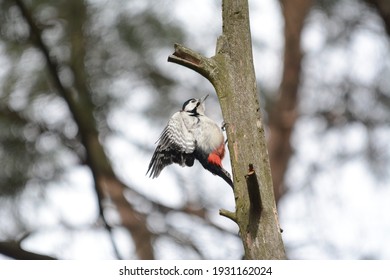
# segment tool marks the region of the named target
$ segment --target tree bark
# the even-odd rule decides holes
[[[257,90],[253,63],[248,4],[247,0],[224,0],[222,3],[223,33],[218,39],[215,57],[208,58],[180,45],[176,45],[174,54],[170,56],[168,60],[193,69],[205,77],[213,84],[219,99],[226,128],[235,188],[234,192],[236,204],[235,212],[221,211],[221,213],[237,222],[245,251],[245,259],[282,259],[286,257],[279,226],[267,149]],[[251,213],[251,201],[252,207],[256,213]],[[250,195],[261,196],[252,198]],[[252,205],[256,202],[260,205]],[[258,190],[253,190],[254,186]]]
[[[298,114],[298,107],[299,96],[298,94],[300,82],[302,54],[301,47],[301,35],[306,17],[312,5],[312,0],[281,0],[283,15],[285,20],[284,33],[285,44],[284,53],[284,64],[279,96],[270,113],[269,124],[270,135],[268,141],[269,151],[276,203],[281,198],[286,191],[284,184],[284,179],[292,153],[291,143],[290,145],[291,136]]]

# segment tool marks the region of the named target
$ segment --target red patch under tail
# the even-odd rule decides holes
[[[209,163],[216,165],[220,167],[222,167],[222,163],[221,162],[224,157],[225,153],[225,147],[223,142],[217,149],[209,154],[208,159],[207,159]]]

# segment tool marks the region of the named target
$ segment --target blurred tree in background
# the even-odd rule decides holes
[[[226,188],[203,183],[203,179],[191,180],[196,171],[172,169],[174,180],[162,179],[158,192],[177,192],[161,198],[155,189],[142,179],[158,133],[170,115],[187,99],[211,90],[198,84],[198,79],[166,65],[167,55],[171,53],[174,42],[193,43],[192,33],[172,18],[172,8],[177,1],[77,1],[23,1],[0,0],[0,177],[0,253],[11,258],[26,259],[52,257],[70,259],[88,254],[77,251],[89,244],[100,258],[197,258],[206,259],[241,258],[242,252],[236,229],[215,216],[223,198],[234,201],[229,192],[221,199],[221,194]],[[389,10],[387,0],[337,1],[281,0],[280,16],[284,19],[285,46],[283,64],[278,88],[258,73],[261,94],[269,123],[269,147],[277,199],[285,211],[298,220],[301,215],[287,204],[303,204],[294,194],[305,193],[303,205],[312,200],[318,206],[316,193],[323,177],[332,167],[337,169],[359,158],[378,182],[388,182],[389,158],[390,51],[389,42]],[[294,257],[306,258],[298,250],[306,246],[323,246],[329,258],[346,258],[382,257],[374,252],[348,248],[352,253],[346,254],[322,231],[294,243],[287,238],[287,253]],[[333,194],[325,198],[327,212],[341,197]],[[253,51],[268,53],[269,46],[260,43]],[[95,218],[86,221],[80,218],[85,211]],[[324,224],[313,213],[320,229]],[[290,233],[281,223],[286,237]],[[214,100],[209,108],[218,107]],[[203,45],[199,40],[193,49]],[[319,152],[316,143],[324,150]]]
[[[384,258],[386,249],[381,251],[379,246],[367,246],[371,238],[382,238],[375,234],[371,224],[380,224],[384,203],[379,201],[382,185],[388,185],[390,157],[389,134],[390,122],[389,99],[390,95],[388,79],[390,72],[390,55],[388,25],[390,13],[388,1],[323,1],[296,0],[281,2],[285,23],[284,32],[284,59],[281,83],[278,94],[272,94],[268,105],[270,130],[269,145],[276,197],[278,201],[282,199],[290,206],[284,208],[285,213],[299,226],[306,226],[306,235],[288,246],[287,252],[303,251],[307,248],[307,252],[322,251],[317,255],[335,258]],[[371,191],[378,194],[376,202],[370,200],[371,196],[366,193],[369,181],[375,187]],[[358,237],[350,232],[351,228],[368,238],[364,244],[357,244]],[[304,201],[303,211],[293,207],[293,202],[298,203]],[[355,183],[346,182],[346,176]],[[353,215],[348,211],[357,211]]]
[[[118,1],[107,3],[76,1],[61,1],[54,4],[49,1],[1,1],[2,41],[2,56],[8,68],[2,74],[2,125],[1,154],[3,162],[1,192],[2,199],[9,204],[8,212],[15,213],[14,219],[6,219],[14,226],[2,228],[4,254],[18,259],[24,251],[21,245],[18,252],[6,250],[9,244],[25,242],[30,236],[45,230],[37,212],[33,223],[24,203],[18,201],[28,193],[33,196],[40,193],[42,197],[36,197],[33,204],[42,205],[47,188],[66,179],[66,172],[78,165],[86,165],[91,172],[96,191],[99,211],[97,226],[107,229],[112,241],[112,253],[116,259],[121,257],[112,233],[113,222],[106,219],[107,209],[116,209],[123,227],[130,233],[134,244],[134,252],[125,252],[129,257],[144,259],[154,259],[153,243],[161,235],[196,249],[191,240],[166,224],[163,234],[148,227],[146,219],[156,211],[162,224],[168,220],[165,216],[175,211],[203,219],[207,222],[204,211],[184,206],[180,209],[172,209],[151,200],[121,181],[115,172],[103,146],[107,135],[117,133],[108,123],[112,111],[119,107],[123,101],[133,97],[135,91],[147,91],[159,93],[153,95],[153,102],[148,106],[147,111],[160,113],[162,107],[168,111],[179,104],[172,102],[167,94],[175,83],[157,64],[157,57],[164,48],[171,47],[173,41],[183,41],[182,31],[167,21],[168,15],[164,8],[134,1]],[[145,144],[134,143],[146,150]],[[71,229],[74,225],[70,222],[66,226]],[[125,86],[120,84],[130,80]],[[38,207],[31,210],[38,212]]]

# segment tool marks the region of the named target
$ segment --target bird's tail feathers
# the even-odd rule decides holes
[[[214,164],[208,160],[209,158],[208,156],[200,152],[195,151],[195,156],[199,161],[205,169],[206,169],[215,175],[219,176],[223,179],[234,189],[234,185],[230,175],[222,166],[223,165],[218,165]]]

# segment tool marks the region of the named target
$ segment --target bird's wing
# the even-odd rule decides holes
[[[150,172],[150,177],[158,177],[163,168],[173,163],[177,163],[183,166],[192,166],[194,162],[194,157],[193,153],[196,145],[193,134],[188,130],[181,116],[181,112],[176,112],[171,118],[162,133],[158,141],[158,145],[153,155],[149,165],[147,173]]]

